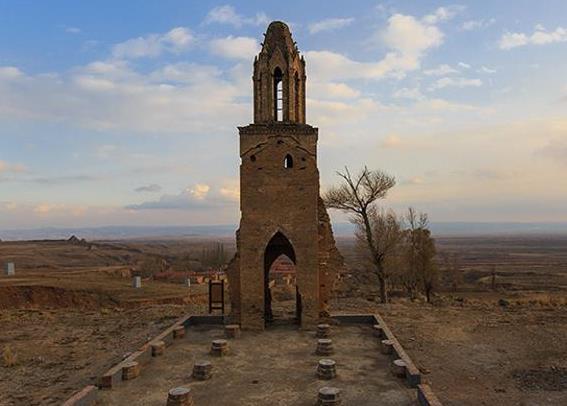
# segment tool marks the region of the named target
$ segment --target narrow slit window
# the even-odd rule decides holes
[[[274,116],[277,121],[283,121],[283,74],[280,68],[276,68],[274,72],[274,97],[275,95],[274,104]]]
[[[298,123],[300,120],[300,94],[299,96],[300,90],[300,85],[299,78],[297,72],[295,73],[294,82],[295,103],[294,107],[295,111],[295,119]]]
[[[291,155],[287,154],[284,160],[284,168],[288,169],[293,167],[293,159]]]

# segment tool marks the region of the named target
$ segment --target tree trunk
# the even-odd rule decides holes
[[[385,278],[380,274],[378,276],[380,288],[380,299],[382,304],[388,303],[388,295]]]
[[[377,250],[374,244],[372,229],[368,215],[368,213],[364,210],[361,214],[364,224],[367,243],[369,248],[379,281],[380,289],[380,297],[381,303],[388,303],[388,298],[386,282],[382,266],[382,258],[380,254]]]

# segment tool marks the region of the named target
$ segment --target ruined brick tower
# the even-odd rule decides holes
[[[296,317],[300,325],[313,325],[327,312],[329,296],[339,268],[343,266],[342,258],[336,248],[328,215],[319,196],[319,173],[317,167],[317,149],[318,129],[306,124],[306,85],[305,62],[293,40],[288,26],[282,22],[272,22],[267,30],[260,54],[255,58],[253,79],[254,101],[254,123],[240,128],[240,194],[241,222],[237,237],[237,253],[229,266],[228,272],[231,301],[231,317],[234,322],[240,322],[243,329],[263,329],[271,317],[271,297],[267,276],[272,264],[282,253],[294,262],[296,271]]]

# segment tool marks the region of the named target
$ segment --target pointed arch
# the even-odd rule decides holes
[[[284,75],[282,70],[278,67],[275,67],[273,75],[273,79],[274,111],[274,121],[283,121],[284,107]]]
[[[267,323],[273,321],[272,302],[272,296],[270,286],[270,270],[275,261],[281,256],[284,255],[292,261],[295,267],[296,263],[296,258],[295,249],[290,241],[281,231],[277,231],[272,237],[266,246],[264,256],[264,308],[265,322]],[[297,322],[301,322],[301,296],[296,284],[296,306],[295,313]]]

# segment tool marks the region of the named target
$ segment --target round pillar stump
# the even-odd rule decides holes
[[[401,359],[397,359],[392,361],[391,366],[391,370],[394,375],[398,377],[405,377],[406,373],[406,362]]]
[[[334,353],[334,351],[333,344],[331,339],[318,339],[318,342],[316,352],[317,355],[330,355]]]
[[[239,337],[241,333],[240,326],[236,324],[232,324],[230,325],[226,325],[225,328],[225,334],[227,338],[237,338]]]
[[[193,406],[193,400],[191,390],[190,388],[182,387],[178,387],[171,389],[168,393],[167,406]]]
[[[318,396],[318,405],[323,406],[329,406],[340,405],[341,403],[340,393],[341,393],[340,389],[333,387],[324,387],[319,389]]]
[[[165,342],[161,341],[157,341],[150,344],[152,353],[152,356],[156,357],[159,356],[163,355],[165,351]]]
[[[336,377],[336,361],[329,359],[321,359],[318,363],[317,374],[319,378],[327,380],[332,379]]]
[[[192,375],[194,379],[201,380],[207,380],[211,378],[212,374],[212,365],[210,361],[202,360],[204,361],[199,361],[195,362],[193,369]]]
[[[134,361],[130,362],[128,362],[122,365],[122,379],[125,380],[129,380],[134,379],[139,376],[140,372],[140,366],[138,362]]]
[[[183,326],[178,326],[174,328],[173,333],[173,338],[176,339],[180,339],[185,337],[185,327]]]
[[[382,340],[380,344],[380,349],[381,353],[387,355],[391,355],[393,352],[394,342],[391,340]]]
[[[317,332],[316,336],[319,338],[328,338],[330,335],[330,325],[328,324],[320,324],[318,325],[317,326]]]
[[[217,339],[212,341],[211,347],[210,354],[214,356],[223,356],[227,354],[228,352],[228,344],[227,340],[221,339]]]

